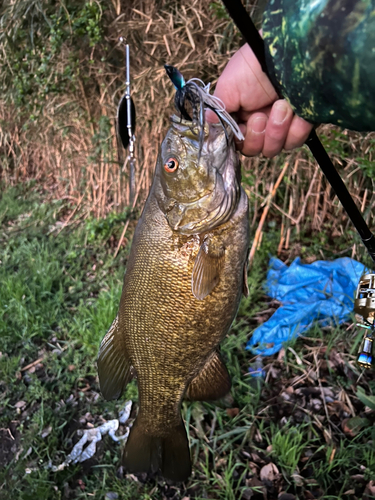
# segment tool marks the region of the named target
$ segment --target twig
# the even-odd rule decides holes
[[[319,171],[319,169],[317,165],[307,193],[305,198],[299,215],[295,222],[296,225],[298,225],[303,216],[304,216],[307,204],[308,201],[312,193],[313,186],[315,182],[316,177]]]
[[[74,215],[77,211],[85,195],[85,192],[80,198],[76,206],[72,212],[69,215],[67,219],[61,227],[57,233],[57,235],[66,227]]]
[[[257,229],[255,235],[251,250],[249,256],[248,264],[250,269],[259,243],[261,238],[263,227],[265,221],[271,205],[271,203],[281,182],[288,167],[289,163],[290,162],[286,162],[272,190],[268,197]]]
[[[37,360],[31,363],[25,367],[21,368],[20,372],[26,371],[35,366],[39,363],[43,361],[45,357],[45,356],[38,358]]]

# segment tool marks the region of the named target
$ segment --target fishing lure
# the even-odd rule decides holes
[[[373,347],[375,336],[375,273],[370,273],[362,275],[357,288],[354,308],[357,318],[357,326],[363,330],[364,336],[358,354],[357,363],[364,368],[371,368],[373,360]]]
[[[193,78],[186,82],[182,74],[176,67],[169,65],[165,65],[164,67],[176,90],[175,99],[175,106],[177,110],[185,120],[193,122],[193,126],[199,126],[199,151],[201,151],[204,139],[205,109],[210,109],[217,115],[223,127],[228,142],[228,137],[225,124],[229,125],[237,139],[243,141],[244,137],[237,123],[225,109],[224,103],[218,98],[210,94],[210,84],[205,85],[203,81],[197,78]],[[186,100],[191,104],[193,117],[190,116],[186,108]]]
[[[133,199],[135,188],[135,157],[134,153],[135,149],[135,138],[136,116],[134,103],[130,93],[130,51],[129,44],[125,44],[126,74],[126,90],[119,103],[117,111],[117,133],[121,140],[123,147],[129,151],[128,157],[129,165],[130,198]],[[120,42],[125,43],[125,40],[120,36]]]

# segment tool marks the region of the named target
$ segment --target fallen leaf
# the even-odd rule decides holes
[[[332,349],[329,356],[329,360],[333,366],[334,367],[338,368],[345,364],[344,360],[341,354],[339,353],[334,349]]]
[[[279,471],[275,464],[272,463],[272,462],[262,467],[260,471],[260,478],[262,481],[266,481],[273,482],[277,477],[279,473]]]
[[[20,401],[18,402],[13,406],[18,409],[22,409],[27,406],[25,405],[28,404],[24,401]]]
[[[375,481],[370,481],[366,486],[366,488],[364,494],[365,495],[371,495],[371,496],[375,495]]]
[[[304,492],[305,498],[307,500],[315,500],[316,497],[309,491],[305,490]]]
[[[302,487],[304,483],[304,478],[300,475],[296,473],[295,473],[290,476],[293,478],[295,485],[301,487]]]
[[[285,354],[286,352],[284,347],[282,347],[277,357],[277,361],[282,361],[285,356]]]
[[[368,419],[357,416],[358,417],[348,418],[344,419],[341,424],[344,433],[352,437],[356,436],[362,429],[367,427],[371,424],[370,423]]]
[[[278,500],[294,500],[296,499],[295,495],[294,495],[290,493],[280,493],[278,497]]]
[[[239,414],[239,408],[227,408],[226,411],[227,415],[231,418],[233,418]]]
[[[365,479],[363,474],[357,474],[349,476],[355,481],[357,481],[363,483],[365,482]]]
[[[246,486],[251,487],[263,487],[263,483],[255,476],[251,477],[253,478],[247,479],[246,480]]]
[[[227,463],[227,460],[225,458],[222,458],[218,459],[215,463],[216,468],[225,467]]]
[[[79,486],[82,491],[84,491],[86,486],[84,482],[80,479],[78,479],[78,482],[77,480]]]

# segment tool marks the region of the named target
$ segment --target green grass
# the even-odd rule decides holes
[[[68,210],[62,202],[46,202],[34,186],[19,186],[3,193],[0,202],[0,352],[0,498],[9,498],[10,490],[14,500],[91,499],[117,498],[122,499],[206,498],[223,499],[276,499],[281,491],[286,491],[303,500],[308,493],[317,498],[338,499],[363,498],[368,483],[375,478],[375,411],[365,411],[365,405],[357,395],[358,388],[370,399],[375,392],[375,379],[373,371],[362,375],[353,361],[360,338],[353,328],[347,331],[347,327],[312,328],[310,338],[302,338],[286,346],[283,355],[262,359],[268,380],[253,379],[248,373],[248,366],[256,360],[243,347],[269,303],[262,289],[269,253],[275,253],[279,236],[275,230],[265,235],[249,277],[249,297],[242,301],[237,319],[221,348],[233,382],[232,395],[217,403],[183,403],[183,413],[189,433],[194,466],[191,479],[182,487],[171,486],[161,479],[137,480],[121,471],[121,445],[106,437],[99,443],[97,454],[88,461],[54,473],[49,466],[61,464],[78,439],[77,430],[117,417],[119,408],[128,397],[137,404],[136,384],[131,382],[121,402],[104,402],[99,392],[95,361],[99,344],[117,311],[128,249],[124,248],[117,260],[112,258],[123,222],[128,215],[112,216],[105,221],[76,222],[61,230],[61,222]],[[343,423],[353,410],[361,425],[350,435]],[[263,468],[272,461],[278,472],[271,480],[260,480]],[[332,392],[332,401],[313,409],[322,389]],[[30,370],[22,369],[37,360],[41,360]]]

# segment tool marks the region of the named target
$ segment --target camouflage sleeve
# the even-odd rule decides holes
[[[266,46],[267,65],[271,76],[281,89],[282,93],[290,102],[296,114],[313,123],[330,123],[358,131],[375,131],[375,0],[270,0],[264,13],[263,34]]]

